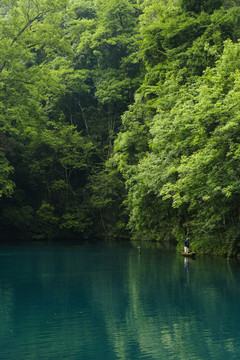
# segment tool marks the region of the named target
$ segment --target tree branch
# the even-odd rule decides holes
[[[15,79],[9,79],[5,78],[7,79],[0,79],[0,82],[7,81],[12,82],[10,81],[15,82],[20,82],[32,85],[34,85],[34,83],[26,81],[27,80]]]
[[[41,12],[37,14],[33,19],[28,21],[25,25],[19,32],[17,35],[12,41],[10,46],[14,46],[13,45],[25,30],[29,27],[30,27],[33,22],[40,18],[43,14],[43,12]],[[6,61],[3,65],[0,65],[0,73],[2,72],[6,65]]]
[[[13,40],[11,44],[11,47],[21,35],[33,22],[40,18],[43,14],[41,11],[39,14],[34,17],[36,18],[32,18],[34,19],[28,21],[27,23],[23,28],[17,35]]]

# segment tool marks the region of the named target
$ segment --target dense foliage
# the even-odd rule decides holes
[[[124,188],[115,169],[105,169],[105,162],[112,155],[113,141],[121,123],[120,116],[133,100],[133,95],[140,83],[139,60],[130,57],[137,47],[137,26],[140,9],[134,1],[124,1],[119,6],[115,0],[109,3],[102,1],[51,1],[13,0],[1,2],[0,9],[0,51],[0,105],[1,109],[0,122],[1,166],[0,175],[1,190],[0,217],[2,237],[10,238],[14,237],[44,239],[73,237],[84,238],[101,237],[112,233],[112,228],[122,228],[120,204],[120,196]],[[120,220],[116,222],[118,215]]]
[[[115,148],[115,159],[124,177],[128,191],[127,205],[130,215],[129,227],[135,237],[144,236],[148,239],[177,240],[181,246],[186,235],[194,239],[193,248],[204,251],[231,254],[238,251],[239,244],[239,164],[238,160],[239,136],[239,43],[240,31],[239,24],[240,8],[219,9],[210,14],[203,12],[199,14],[186,12],[177,7],[163,11],[162,7],[152,5],[142,17],[143,31],[142,53],[147,65],[147,74],[134,103],[123,116],[124,131],[119,134]]]
[[[60,239],[64,238],[129,237],[151,240],[182,242],[186,235],[191,236],[194,248],[200,251],[230,254],[238,253],[240,248],[239,213],[239,159],[240,134],[239,129],[240,43],[240,7],[237,0],[172,0],[165,1],[139,0],[56,0],[2,0],[0,7],[0,151],[1,166],[0,175],[0,223],[3,237],[11,238]]]

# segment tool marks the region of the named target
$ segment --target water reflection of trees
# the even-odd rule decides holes
[[[238,313],[237,301],[238,295],[236,293],[238,282],[232,271],[232,267],[226,264],[226,260],[218,260],[203,259],[189,263],[188,274],[184,268],[183,258],[174,256],[161,264],[162,258],[153,254],[147,261],[144,257],[140,258],[129,256],[128,273],[125,281],[128,285],[129,304],[125,309],[125,320],[118,325],[117,319],[113,326],[113,316],[107,311],[105,315],[109,335],[118,352],[121,343],[121,359],[128,359],[132,344],[144,356],[154,359],[159,359],[160,354],[163,358],[185,359],[187,353],[191,355],[191,359],[199,359],[216,358],[223,352],[227,354],[237,354],[240,344],[234,340],[238,339],[239,333],[237,326],[238,322],[227,306],[232,303],[232,294],[234,293],[236,312]],[[230,328],[237,331],[232,339],[227,330],[225,321],[229,322]]]
[[[164,359],[186,359],[186,354],[191,354],[191,359],[217,359],[218,354],[235,355],[239,353],[239,312],[238,308],[239,290],[238,268],[233,262],[229,263],[224,259],[199,258],[184,264],[184,258],[173,253],[163,253],[159,250],[144,249],[140,256],[135,249],[123,248],[86,249],[82,248],[74,252],[47,253],[29,254],[23,258],[18,256],[9,263],[1,261],[0,270],[5,271],[0,281],[1,317],[0,336],[6,341],[5,348],[13,359],[17,348],[20,353],[19,360],[39,359],[39,348],[43,356],[50,353],[59,358],[81,357],[84,353],[88,359],[95,359],[94,350],[105,355],[105,359]],[[10,334],[12,329],[14,337]]]

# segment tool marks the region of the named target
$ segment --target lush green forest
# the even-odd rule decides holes
[[[2,0],[0,7],[0,224],[2,239],[50,240],[73,239],[135,239],[161,241],[182,244],[186,236],[191,236],[192,248],[200,252],[232,255],[240,253],[240,107],[240,0],[88,0]]]

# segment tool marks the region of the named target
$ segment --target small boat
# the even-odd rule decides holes
[[[181,252],[182,255],[186,257],[195,257],[196,253],[197,252],[192,252],[184,253],[186,252]]]

